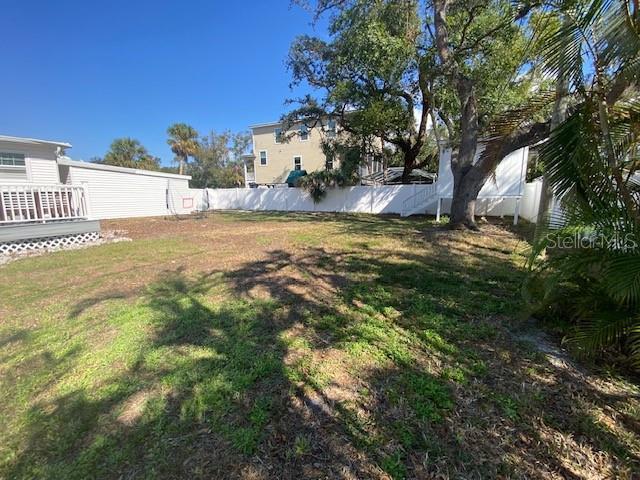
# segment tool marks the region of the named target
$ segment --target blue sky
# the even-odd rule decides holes
[[[0,118],[0,134],[68,141],[74,145],[68,154],[78,160],[103,155],[114,138],[124,136],[137,138],[166,165],[171,164],[173,156],[166,144],[166,127],[173,122],[187,122],[204,134],[210,130],[245,130],[248,125],[278,119],[285,110],[284,100],[294,94],[289,89],[290,75],[284,65],[289,46],[296,35],[307,33],[323,34],[322,27],[312,27],[310,14],[286,0],[250,1],[153,1],[141,0],[95,2],[83,0],[55,1],[3,0],[3,40],[0,44],[3,72],[0,81],[3,114]]]

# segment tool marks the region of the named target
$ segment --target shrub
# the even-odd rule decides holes
[[[356,179],[354,175],[345,174],[340,168],[336,170],[326,170],[313,172],[303,177],[298,180],[298,186],[308,192],[313,199],[314,203],[318,203],[322,201],[326,195],[328,188],[343,187],[355,184]]]

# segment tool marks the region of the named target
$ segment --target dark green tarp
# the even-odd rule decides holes
[[[290,188],[296,186],[298,179],[302,177],[307,175],[307,174],[306,170],[291,170],[286,180],[286,182]]]

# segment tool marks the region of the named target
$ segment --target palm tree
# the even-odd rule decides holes
[[[153,167],[153,162],[147,161],[152,158],[149,154],[144,146],[136,139],[128,137],[114,139],[110,146],[109,150],[105,155],[103,163],[110,165],[132,168],[142,168],[151,169],[148,167]]]
[[[531,270],[527,288],[534,312],[551,320],[570,320],[573,324],[566,338],[587,353],[596,353],[614,347],[627,354],[633,366],[640,369],[640,88],[640,13],[634,5],[634,0],[578,0],[547,8],[544,14],[557,15],[555,25],[542,28],[540,43],[544,74],[561,84],[553,91],[543,91],[525,106],[506,114],[492,125],[490,139],[482,155],[499,156],[507,144],[524,128],[527,133],[542,125],[547,140],[539,147],[539,160],[544,167],[546,180],[559,208],[543,213],[536,227],[536,236],[529,262]],[[532,125],[532,118],[552,108],[554,113],[550,120]],[[559,111],[559,98],[569,96],[566,110]]]
[[[552,130],[549,139],[540,149],[540,160],[545,167],[548,182],[556,197],[561,199],[562,215],[549,225],[552,215],[548,214],[539,229],[530,261],[532,272],[532,289],[539,299],[538,308],[570,317],[575,324],[568,338],[591,354],[615,346],[628,354],[634,366],[640,369],[640,188],[640,94],[636,80],[640,72],[640,21],[632,0],[588,0],[571,4],[560,12],[565,20],[546,38],[543,53],[547,72],[568,80],[572,102],[565,119]]]
[[[179,173],[183,174],[188,157],[196,154],[198,149],[198,132],[192,127],[184,123],[177,123],[172,125],[167,130],[167,134],[170,136],[167,142],[173,152],[179,160]]]

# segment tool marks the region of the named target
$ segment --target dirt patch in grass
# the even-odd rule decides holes
[[[558,357],[555,345],[538,341],[536,330],[522,332],[520,288],[525,243],[499,224],[484,225],[481,233],[443,230],[428,219],[404,219],[354,215],[218,213],[201,218],[141,219],[103,222],[103,228],[125,231],[134,241],[19,261],[1,268],[0,381],[0,476],[8,478],[354,478],[631,478],[640,468],[640,395],[635,385],[596,374],[566,356]]]
[[[141,418],[144,413],[148,401],[150,401],[153,397],[158,396],[160,392],[151,390],[141,390],[134,393],[121,403],[119,407],[120,411],[117,417],[117,422],[118,422],[125,427],[133,427]]]

